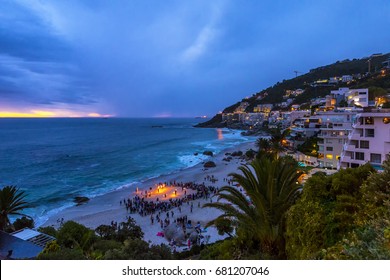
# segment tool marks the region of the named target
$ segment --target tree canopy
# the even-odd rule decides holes
[[[287,215],[286,247],[288,259],[376,259],[390,256],[390,248],[386,248],[386,241],[384,237],[385,230],[389,228],[389,213],[388,209],[390,193],[389,183],[390,177],[390,164],[385,162],[385,171],[379,174],[368,164],[355,169],[341,170],[330,177],[322,173],[316,174],[307,181],[303,189],[302,195],[295,205],[290,208]]]

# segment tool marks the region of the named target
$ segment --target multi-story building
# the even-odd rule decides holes
[[[332,93],[330,94],[335,96],[338,95],[345,96],[350,89],[347,87],[341,87],[337,90],[333,90],[329,93]]]
[[[345,110],[336,111],[320,112],[319,114],[322,118],[322,124],[318,136],[319,139],[317,143],[318,145],[318,161],[319,167],[336,169],[344,146],[348,138],[348,134],[352,131],[352,124],[357,112]]]
[[[268,113],[244,113],[246,114],[242,114],[242,117],[241,121],[245,124],[253,126],[257,126],[262,125],[264,121],[268,119]]]
[[[256,113],[260,113],[258,112],[265,113],[270,113],[273,107],[273,104],[260,104],[255,107],[254,108],[253,112]]]
[[[369,97],[368,90],[367,88],[365,89],[352,89],[348,91],[345,95],[345,96],[347,100],[348,104],[353,105],[357,105],[361,107],[368,107],[369,105]]]
[[[351,89],[344,87],[342,88],[337,89],[339,90],[332,90],[329,95],[326,96],[326,107],[335,107],[343,100],[347,101],[348,104],[354,106],[356,105],[362,107],[368,107],[369,105],[369,99],[368,90],[367,88],[363,89]]]
[[[376,169],[380,170],[383,161],[387,159],[390,151],[390,110],[384,109],[380,110],[376,109],[371,109],[357,115],[355,123],[353,125],[353,130],[349,135],[340,159],[339,168],[357,167],[365,164],[368,162]]]
[[[297,119],[305,117],[310,117],[310,111],[308,110],[297,110],[295,111],[289,111],[281,112],[281,116],[283,121],[289,126],[293,125],[293,122]]]
[[[240,122],[242,118],[242,114],[240,113],[222,113],[222,121],[224,122],[231,123]]]

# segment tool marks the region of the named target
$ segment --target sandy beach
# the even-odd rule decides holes
[[[167,239],[156,234],[161,231],[160,223],[155,222],[152,224],[150,215],[141,216],[138,212],[129,214],[122,200],[133,199],[136,195],[140,196],[146,192],[151,192],[146,199],[153,201],[159,200],[160,201],[167,201],[171,198],[176,199],[195,192],[189,189],[187,190],[166,185],[164,188],[157,188],[157,184],[173,182],[191,182],[195,184],[202,184],[218,188],[228,184],[223,178],[228,178],[228,174],[234,172],[238,172],[238,167],[245,163],[245,160],[239,157],[234,157],[229,162],[222,160],[227,156],[224,154],[236,151],[245,152],[250,149],[255,149],[254,142],[239,145],[225,150],[218,155],[210,156],[210,159],[216,163],[216,167],[212,168],[204,168],[202,163],[175,173],[148,180],[136,186],[138,192],[128,188],[124,188],[92,199],[86,203],[78,206],[74,206],[64,210],[53,216],[42,226],[50,226],[59,227],[59,220],[64,219],[62,221],[73,220],[93,229],[100,225],[115,222],[119,223],[125,221],[127,217],[132,217],[142,229],[144,233],[144,239],[153,244],[170,243]],[[187,219],[193,221],[194,224],[199,222],[203,228],[206,223],[220,215],[220,211],[212,208],[201,208],[205,202],[216,201],[215,197],[208,198],[200,198],[182,205],[180,211],[178,207],[173,208],[168,212],[173,212],[175,218],[187,216]],[[228,237],[226,236],[220,236],[214,227],[207,228],[207,235],[209,235],[209,243]],[[215,181],[207,179],[213,176]]]

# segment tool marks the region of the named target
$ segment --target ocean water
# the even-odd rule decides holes
[[[72,206],[74,196],[85,196],[92,197],[104,194],[119,188],[127,187],[131,188],[135,183],[190,167],[205,160],[202,151],[209,150],[218,153],[225,149],[252,140],[235,131],[226,129],[203,129],[192,127],[199,121],[196,119],[113,119],[0,119],[0,186],[15,185],[28,194],[27,199],[33,207],[24,212],[33,217],[37,225],[44,223],[48,217],[67,207]],[[196,151],[199,155],[195,156]]]

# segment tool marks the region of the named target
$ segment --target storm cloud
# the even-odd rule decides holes
[[[388,1],[328,1],[324,3],[309,1],[295,1],[291,4],[284,1],[125,1],[27,0],[9,1],[0,1],[0,110],[16,108],[59,109],[107,114],[128,117],[211,115],[229,105],[283,79],[293,78],[295,69],[304,72],[312,68],[347,58],[359,58],[373,53],[389,51],[390,34],[387,29],[390,24],[390,5]]]

